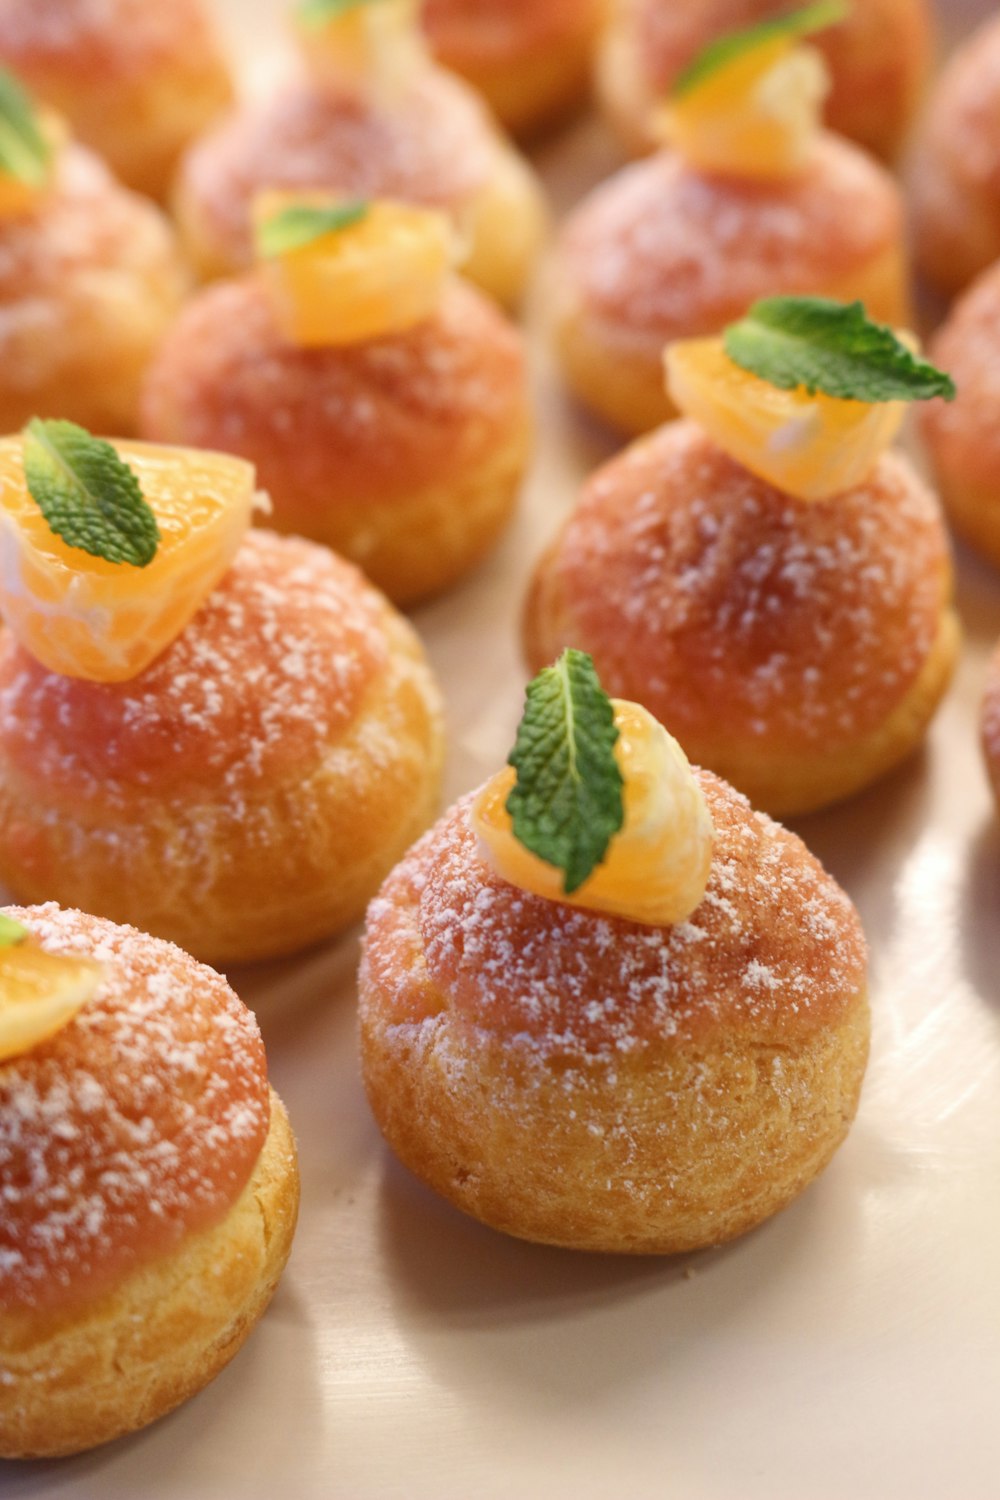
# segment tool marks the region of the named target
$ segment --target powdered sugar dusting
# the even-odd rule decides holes
[[[52,905],[11,911],[48,950],[88,955],[107,965],[107,976],[98,993],[69,1026],[33,1052],[0,1066],[0,1307],[43,1306],[98,1292],[113,1279],[167,1251],[187,1233],[215,1222],[227,1213],[249,1177],[267,1134],[269,1115],[265,1057],[257,1025],[221,977],[172,945],[124,927]]]

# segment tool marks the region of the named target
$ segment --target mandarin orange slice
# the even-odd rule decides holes
[[[115,443],[116,450],[135,473],[158,522],[161,540],[154,560],[144,568],[112,563],[66,544],[52,532],[26,486],[20,436],[0,439],[0,613],[21,644],[49,670],[67,676],[106,682],[127,680],[139,674],[178,636],[227,569],[249,525],[255,501],[255,471],[249,463],[227,455],[128,442]]]
[[[27,938],[18,944],[0,949],[0,1063],[28,1052],[50,1038],[68,1024],[97,991],[104,972],[101,965],[88,959],[49,953]]]

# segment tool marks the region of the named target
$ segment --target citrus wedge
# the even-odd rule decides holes
[[[362,217],[348,226],[319,236],[309,243],[262,261],[279,327],[286,338],[303,347],[344,346],[403,331],[427,319],[439,305],[447,278],[457,257],[457,231],[447,214],[387,200],[369,203]],[[330,194],[263,193],[255,203],[255,220],[261,225],[293,206],[331,204]]]
[[[709,876],[713,845],[713,828],[703,795],[680,746],[647,710],[631,702],[612,699],[619,736],[614,753],[623,777],[624,825],[611,842],[605,860],[573,895],[565,895],[562,872],[533,854],[515,838],[506,803],[517,777],[512,767],[505,768],[487,784],[474,802],[470,819],[493,868],[508,882],[544,898],[650,925],[666,925],[685,920],[702,901]]]
[[[698,171],[754,178],[779,178],[797,174],[804,165],[820,122],[823,103],[830,85],[824,60],[814,48],[797,44],[787,36],[770,39],[716,71],[700,85],[664,106],[657,116],[657,131]]]
[[[906,409],[904,402],[868,403],[809,393],[805,389],[782,390],[737,365],[726,353],[721,337],[677,342],[666,351],[667,389],[677,408],[705,429],[717,445],[746,468],[782,490],[805,501],[825,499],[861,484],[900,429]]]
[[[424,57],[418,21],[419,0],[363,0],[321,20],[322,6],[301,6],[298,15],[299,31],[310,66],[320,78],[335,84],[370,82],[390,85],[404,81]]]
[[[227,569],[249,525],[255,500],[255,472],[250,463],[225,455],[127,442],[115,443],[118,453],[132,468],[157,521],[161,538],[155,558],[144,568],[109,562],[68,545],[52,532],[26,486],[20,436],[0,440],[0,611],[19,642],[49,670],[67,676],[105,682],[127,680],[139,674],[178,636]]]
[[[0,1062],[25,1054],[63,1029],[95,994],[104,972],[100,964],[87,959],[49,953],[29,940],[0,950]]]

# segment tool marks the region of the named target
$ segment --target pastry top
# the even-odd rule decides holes
[[[135,817],[135,799],[225,800],[234,814],[260,791],[314,773],[317,762],[350,731],[388,657],[385,602],[354,567],[314,543],[257,530],[247,535],[230,570],[180,637],[140,676],[122,683],[91,682],[50,673],[15,643],[8,630],[0,635],[0,752],[26,798],[34,782],[45,786],[44,802],[80,814],[95,808],[103,825]]]
[[[1000,18],[994,18],[976,31],[952,56],[937,86],[921,132],[921,147],[942,163],[957,180],[970,188],[996,197],[1000,192]]]
[[[784,293],[811,292],[849,278],[875,256],[900,243],[903,226],[902,200],[889,175],[859,149],[829,134],[819,134],[806,171],[780,184],[704,176],[687,167],[678,154],[665,151],[623,170],[594,192],[571,217],[560,244],[570,281],[589,314],[664,342],[736,320],[757,297],[781,288]]]
[[[717,835],[705,899],[686,922],[665,928],[644,926],[531,895],[501,879],[484,861],[468,819],[471,796],[459,802],[398,866],[369,910],[365,952],[366,971],[389,1008],[386,1024],[407,1027],[447,1011],[452,1021],[500,1039],[526,1058],[571,1066],[598,1060],[610,1063],[662,1043],[712,1046],[718,1039],[791,1047],[841,1019],[865,980],[866,948],[858,916],[847,897],[794,835],[752,809],[746,799],[710,772],[696,771]]]
[[[954,376],[958,392],[955,402],[934,401],[921,412],[922,425],[935,444],[935,451],[946,457],[950,469],[986,483],[1000,475],[1000,433],[994,416],[1000,405],[1000,264],[984,272],[953,307],[949,318],[934,338],[930,352],[935,362]]]
[[[134,1269],[170,1251],[187,1235],[222,1220],[248,1181],[269,1130],[269,1106],[265,1056],[257,1025],[222,977],[166,942],[82,913],[48,906],[9,910],[46,949],[95,957],[107,969],[97,994],[68,1026],[33,1051],[0,1067],[0,1306],[54,1309],[100,1294]]]
[[[866,483],[830,499],[802,503],[730,460],[694,422],[680,421],[664,426],[595,473],[541,570],[566,641],[586,640],[622,696],[647,700],[669,681],[669,722],[683,745],[686,732],[723,732],[789,750],[845,745],[877,728],[907,695],[936,641],[952,582],[948,544],[937,503],[904,459],[884,453]]]
[[[263,189],[324,189],[367,198],[396,198],[434,206],[453,207],[472,197],[487,180],[493,167],[496,136],[486,113],[473,92],[438,68],[419,69],[394,99],[391,108],[361,93],[329,90],[303,76],[264,104],[253,104],[233,113],[187,154],[182,169],[182,192],[211,222],[213,234],[235,265],[249,265],[253,261],[250,207],[254,194]]]
[[[486,61],[498,66],[505,61],[514,62],[522,55],[585,29],[598,11],[594,0],[525,0],[427,0],[421,17],[435,49],[439,49],[453,67],[465,61],[480,66]]]
[[[281,337],[266,287],[257,276],[211,287],[188,305],[163,346],[144,400],[146,429],[155,432],[183,431],[187,442],[244,455],[256,462],[260,483],[277,494],[291,490],[323,510],[336,505],[338,492],[353,501],[359,493],[374,502],[409,497],[415,488],[477,464],[509,438],[512,416],[525,406],[524,354],[519,334],[487,298],[455,277],[449,281],[437,312],[408,331],[338,348],[302,348]]]
[[[77,87],[82,79],[90,85],[142,79],[159,68],[215,51],[215,38],[203,0],[59,0],[54,4],[39,4],[32,0],[0,0],[0,57],[43,93],[46,81],[63,77]]]

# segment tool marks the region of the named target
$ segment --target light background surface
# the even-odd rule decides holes
[[[290,1268],[264,1324],[211,1389],[145,1433],[75,1461],[0,1468],[0,1498],[80,1500],[543,1500],[645,1500],[998,1500],[1000,1478],[1000,837],[977,747],[977,716],[988,652],[1000,634],[1000,578],[962,555],[959,600],[968,640],[958,677],[922,755],[864,796],[795,826],[857,901],[873,944],[874,1049],[861,1111],[850,1139],[827,1174],[786,1213],[732,1247],[674,1261],[620,1261],[531,1247],[491,1234],[435,1200],[389,1158],[370,1119],[357,1074],[354,1011],[357,935],[295,963],[233,974],[235,986],[258,1009],[276,1082],[300,1135],[304,1210]],[[613,445],[576,424],[561,402],[545,350],[539,345],[535,362],[542,444],[518,523],[495,559],[453,595],[416,616],[449,696],[449,799],[491,774],[508,751],[524,686],[515,630],[525,573],[588,471]],[[217,0],[225,26],[254,86],[263,86],[283,62],[278,0]],[[559,210],[616,163],[602,129],[585,121],[537,157]],[[945,0],[944,28],[956,34],[983,6]]]

